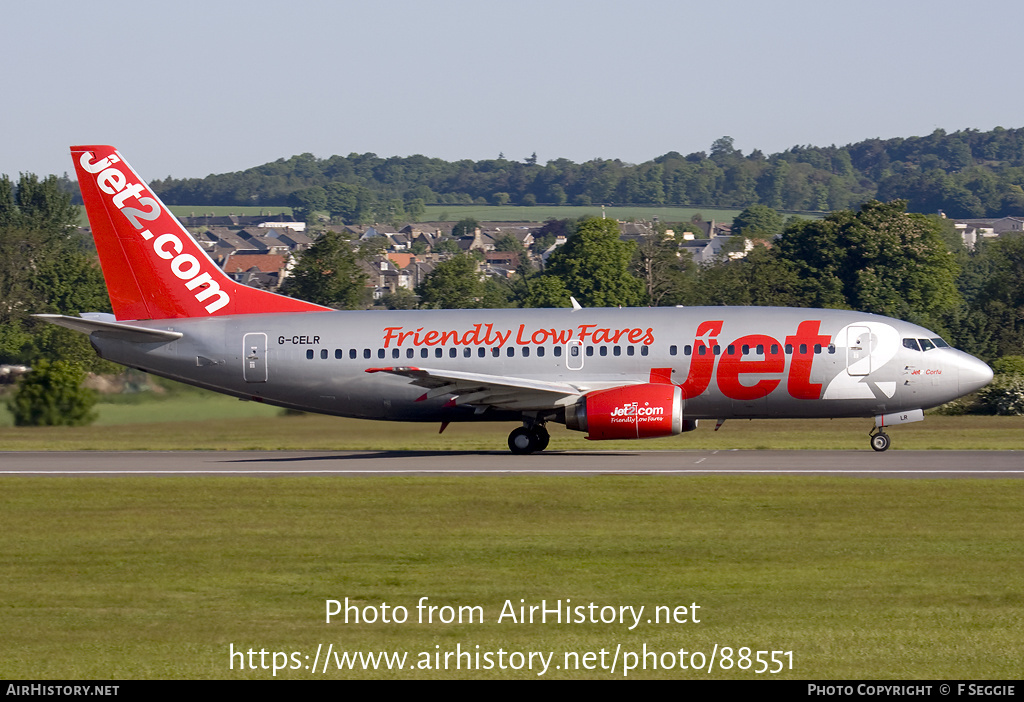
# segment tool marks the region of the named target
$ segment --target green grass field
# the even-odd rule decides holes
[[[1019,678],[1024,638],[1024,559],[1020,559],[1024,482],[1008,480],[878,480],[807,477],[507,477],[284,478],[2,478],[0,505],[0,676],[10,679],[489,678],[537,678],[538,668],[471,670],[408,669],[459,650],[491,655],[496,667],[498,652],[549,656],[546,678],[622,678],[624,663],[656,660],[624,655],[655,651],[659,669],[634,669],[628,677],[845,679]],[[0,427],[0,450],[117,449],[289,449],[502,450],[510,424],[452,425],[439,437],[436,426],[283,415],[273,408],[195,392],[179,392],[161,400],[102,404],[100,422],[84,429]],[[589,448],[845,448],[866,449],[870,420],[815,421],[727,422],[717,434],[710,426],[672,439],[594,444],[558,426],[550,450]],[[924,422],[892,428],[894,448],[1024,449],[1024,417],[927,417]],[[645,608],[640,624],[497,621],[507,602],[516,607],[569,601],[576,606]],[[406,670],[339,670],[333,657],[326,673],[307,670],[320,651],[406,654]],[[405,623],[325,623],[326,601],[347,599],[364,613],[402,606],[409,612]],[[679,668],[679,650],[710,655],[730,647],[732,667],[712,671]],[[699,623],[648,623],[655,607],[688,608],[696,602]],[[782,672],[757,674],[756,651],[788,651]],[[266,651],[265,668],[245,669],[235,651]],[[566,657],[599,666],[603,649],[607,666],[618,649],[618,668],[565,669]],[[431,624],[416,621],[419,598],[440,608]],[[473,621],[438,621],[462,606]]]
[[[541,222],[551,218],[561,219],[565,218],[574,219],[585,216],[602,217],[601,205],[587,206],[565,206],[545,205],[531,206],[443,205],[429,205],[421,221],[454,221],[466,218],[473,218],[481,221]],[[720,222],[730,223],[742,210],[736,209],[689,207],[674,207],[611,206],[604,208],[604,216],[622,221],[637,220],[651,220],[656,217],[663,222],[689,222],[694,215],[700,214],[706,222],[713,219]]]
[[[509,423],[452,424],[439,436],[439,424],[391,423],[311,415],[286,416],[277,408],[198,391],[185,391],[154,401],[99,403],[99,419],[92,427],[14,427],[6,406],[0,399],[0,450],[251,450],[375,450],[383,448],[398,450],[504,450],[507,435],[516,425]],[[703,422],[697,431],[662,439],[594,443],[560,425],[549,425],[552,435],[551,450],[604,449],[866,449],[871,419],[844,419],[840,420],[731,420],[715,433],[713,422]],[[1024,417],[943,416],[930,414],[924,422],[892,427],[893,449],[1024,450]]]
[[[675,479],[654,477],[546,478],[508,476],[497,478],[185,478],[89,479],[5,478],[0,496],[0,628],[4,633],[0,673],[8,679],[272,678],[271,669],[245,670],[229,650],[284,652],[276,678],[537,678],[538,670],[348,670],[308,671],[319,645],[345,651],[407,653],[409,666],[453,650],[553,653],[548,678],[622,678],[622,657],[618,669],[562,670],[566,653],[635,652],[673,653],[733,648],[731,670],[634,670],[629,677],[843,679],[1019,679],[1024,637],[1024,560],[1020,559],[1022,481],[886,480],[748,477]],[[646,607],[640,624],[497,621],[506,602]],[[360,608],[406,607],[406,623],[325,622],[326,600],[346,600]],[[793,652],[775,676],[738,666],[741,649]],[[462,621],[419,623],[416,606],[422,596],[437,607],[479,607]],[[700,623],[647,623],[656,606],[689,607]]]
[[[602,216],[601,206],[565,206],[545,205],[531,206],[451,205],[429,205],[419,221],[455,221],[469,217],[484,221],[541,222],[551,218],[576,218],[584,216]],[[651,220],[656,217],[665,222],[689,222],[696,213],[706,219],[729,223],[742,209],[703,207],[679,207],[611,206],[605,208],[605,216],[625,221],[634,219]],[[235,215],[255,215],[267,213],[291,213],[291,207],[203,206],[178,205],[168,207],[178,217],[212,215],[216,216]],[[804,217],[817,216],[809,214]]]

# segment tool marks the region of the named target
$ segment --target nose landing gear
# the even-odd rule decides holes
[[[869,434],[871,447],[874,450],[880,452],[887,450],[890,445],[890,437],[880,428],[876,428]]]

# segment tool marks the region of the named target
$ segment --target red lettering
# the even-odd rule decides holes
[[[820,320],[810,320],[799,323],[796,335],[792,336],[787,336],[785,342],[793,347],[794,351],[789,372],[787,388],[790,395],[797,399],[820,399],[822,384],[810,383],[810,377],[814,356],[814,345],[826,346],[831,343],[831,336],[819,335]]]
[[[762,379],[750,386],[741,384],[739,378],[740,374],[761,373],[782,373],[785,368],[785,358],[781,351],[771,354],[770,350],[772,344],[779,346],[774,338],[763,335],[748,335],[738,339],[728,348],[733,350],[723,355],[718,365],[717,379],[719,387],[726,396],[738,400],[752,400],[767,396],[779,385],[782,379]],[[744,359],[741,348],[745,344],[750,346],[761,345],[769,349],[764,359],[756,358]]]
[[[685,381],[680,385],[684,399],[698,396],[705,391],[710,383],[715,360],[711,350],[713,343],[721,332],[723,324],[723,320],[702,322],[697,329],[688,375]],[[631,330],[629,337],[631,342],[635,343],[632,332],[637,330]]]

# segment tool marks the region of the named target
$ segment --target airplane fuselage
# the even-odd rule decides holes
[[[694,307],[690,308],[388,311],[349,311],[236,315],[212,318],[133,322],[137,326],[182,332],[182,339],[164,343],[135,344],[93,333],[93,342],[102,357],[160,375],[248,399],[340,416],[407,421],[516,420],[520,413],[450,404],[445,397],[423,399],[423,391],[401,376],[366,372],[374,368],[409,367],[484,373],[489,375],[567,383],[585,392],[633,383],[670,382],[682,388],[686,419],[871,416],[931,407],[958,397],[987,376],[988,368],[966,353],[947,347],[937,335],[920,326],[885,317],[849,311],[783,308]]]

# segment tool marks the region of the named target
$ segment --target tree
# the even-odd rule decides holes
[[[960,302],[955,282],[960,268],[943,241],[940,228],[934,221],[922,215],[905,213],[906,201],[897,200],[889,203],[871,201],[863,204],[859,212],[839,211],[819,220],[800,222],[786,230],[775,249],[780,259],[794,265],[808,300],[812,306],[850,308],[913,321],[930,328],[941,328],[941,319]]]
[[[451,236],[456,239],[466,236],[470,236],[474,234],[476,229],[480,226],[479,222],[473,218],[464,218],[456,223],[452,229]]]
[[[635,245],[620,240],[618,224],[615,220],[588,218],[581,221],[568,241],[549,256],[546,268],[541,275],[559,278],[566,289],[583,305],[589,307],[638,306],[644,299],[643,283],[629,272]]]
[[[315,186],[294,192],[289,200],[292,207],[294,216],[301,221],[310,221],[316,211],[328,210],[327,201],[327,194],[323,187]]]
[[[769,206],[755,204],[748,207],[733,219],[733,233],[749,238],[770,239],[783,232],[783,220],[781,215]]]
[[[82,426],[90,424],[95,420],[96,414],[93,409],[96,402],[95,392],[82,387],[86,374],[81,365],[74,362],[59,360],[52,363],[41,359],[20,382],[17,390],[7,402],[16,426]]]
[[[793,265],[779,258],[763,246],[755,246],[745,257],[737,259],[727,258],[701,268],[695,282],[687,290],[689,297],[682,304],[697,305],[778,306],[800,307],[809,305],[803,292],[801,282]]]
[[[979,243],[974,252],[969,255],[961,253],[964,263],[959,283],[965,299],[965,304],[954,310],[947,321],[956,346],[988,360],[1007,355],[1019,354],[1024,345],[1024,237],[1017,236]]]
[[[350,242],[339,233],[328,230],[322,234],[310,248],[301,254],[295,267],[280,289],[284,294],[318,304],[340,309],[359,309],[365,304],[367,289],[367,277],[360,267]]]
[[[560,278],[541,274],[524,277],[521,294],[520,303],[522,307],[531,308],[566,308],[571,306],[570,298],[572,294],[568,291]]]
[[[689,252],[680,249],[675,239],[667,237],[663,232],[644,237],[637,245],[633,266],[636,273],[644,285],[647,304],[653,306],[680,304],[688,295],[688,291],[696,277],[696,267]]]
[[[94,368],[103,367],[84,335],[37,321],[30,315],[40,313],[59,313],[72,315],[88,311],[109,311],[110,307],[103,278],[93,253],[86,253],[89,247],[76,230],[78,211],[60,180],[53,175],[41,180],[31,174],[23,174],[15,186],[7,176],[0,176],[0,361],[33,364],[41,358],[75,360]]]
[[[436,309],[459,309],[504,307],[508,304],[506,292],[491,278],[482,278],[478,268],[479,263],[476,257],[469,254],[459,254],[439,263],[416,290],[421,300],[422,307]]]

